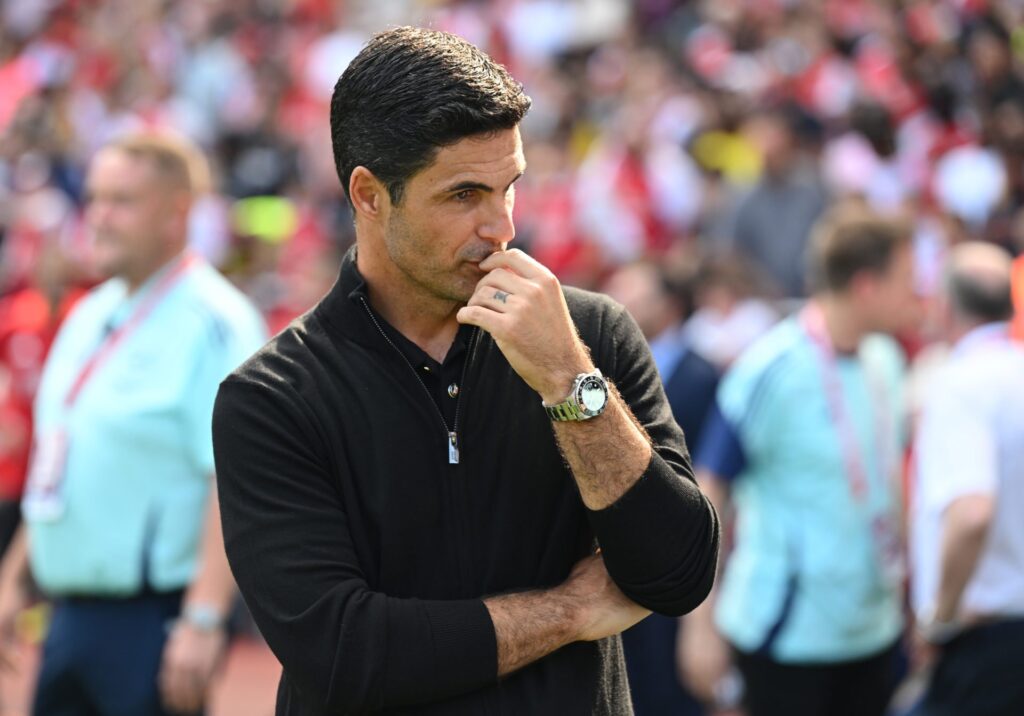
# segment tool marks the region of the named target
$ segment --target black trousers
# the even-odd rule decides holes
[[[899,674],[899,645],[894,645],[876,655],[853,661],[833,663],[787,664],[778,662],[764,655],[736,652],[736,662],[744,680],[744,704],[748,716],[883,716],[896,688]]]
[[[1024,712],[1024,618],[990,623],[970,629],[945,646],[940,655],[922,704],[913,712],[914,716],[1021,716]]]

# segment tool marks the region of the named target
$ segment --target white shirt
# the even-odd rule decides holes
[[[996,507],[988,538],[975,571],[967,585],[959,609],[988,616],[1024,616],[1024,346],[1010,341],[1006,324],[989,324],[973,330],[956,345],[945,368],[940,371],[925,401],[916,446],[916,470],[911,507],[912,604],[918,616],[923,616],[938,596],[944,510],[958,498],[969,495],[994,495]]]

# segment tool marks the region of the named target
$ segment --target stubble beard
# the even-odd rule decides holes
[[[443,267],[424,261],[429,254],[422,248],[428,243],[420,240],[408,227],[402,219],[393,217],[388,226],[385,241],[389,256],[396,269],[419,294],[440,302],[464,305],[469,301],[476,287],[476,280],[462,279],[462,273],[466,264],[462,258],[452,267]]]

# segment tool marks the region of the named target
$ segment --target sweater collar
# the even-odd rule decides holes
[[[375,324],[370,312],[367,282],[356,266],[357,248],[354,244],[346,253],[341,262],[338,279],[314,310],[331,332],[344,339],[352,340],[365,346],[376,348],[387,347],[382,339],[381,330]],[[468,344],[470,335],[474,332],[473,327],[465,325],[461,327],[452,346]],[[401,334],[377,314],[379,321],[395,334]],[[411,346],[415,345],[402,335],[401,339]]]
[[[338,278],[332,288],[316,307],[315,312],[335,335],[373,347],[379,347],[381,343],[380,333],[374,325],[366,308],[368,304],[367,282],[359,271],[356,263],[357,247],[352,246],[342,259]]]

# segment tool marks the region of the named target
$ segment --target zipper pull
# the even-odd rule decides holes
[[[459,458],[458,437],[456,432],[449,432],[449,441],[448,450],[449,464],[456,465],[454,464],[459,464]]]

